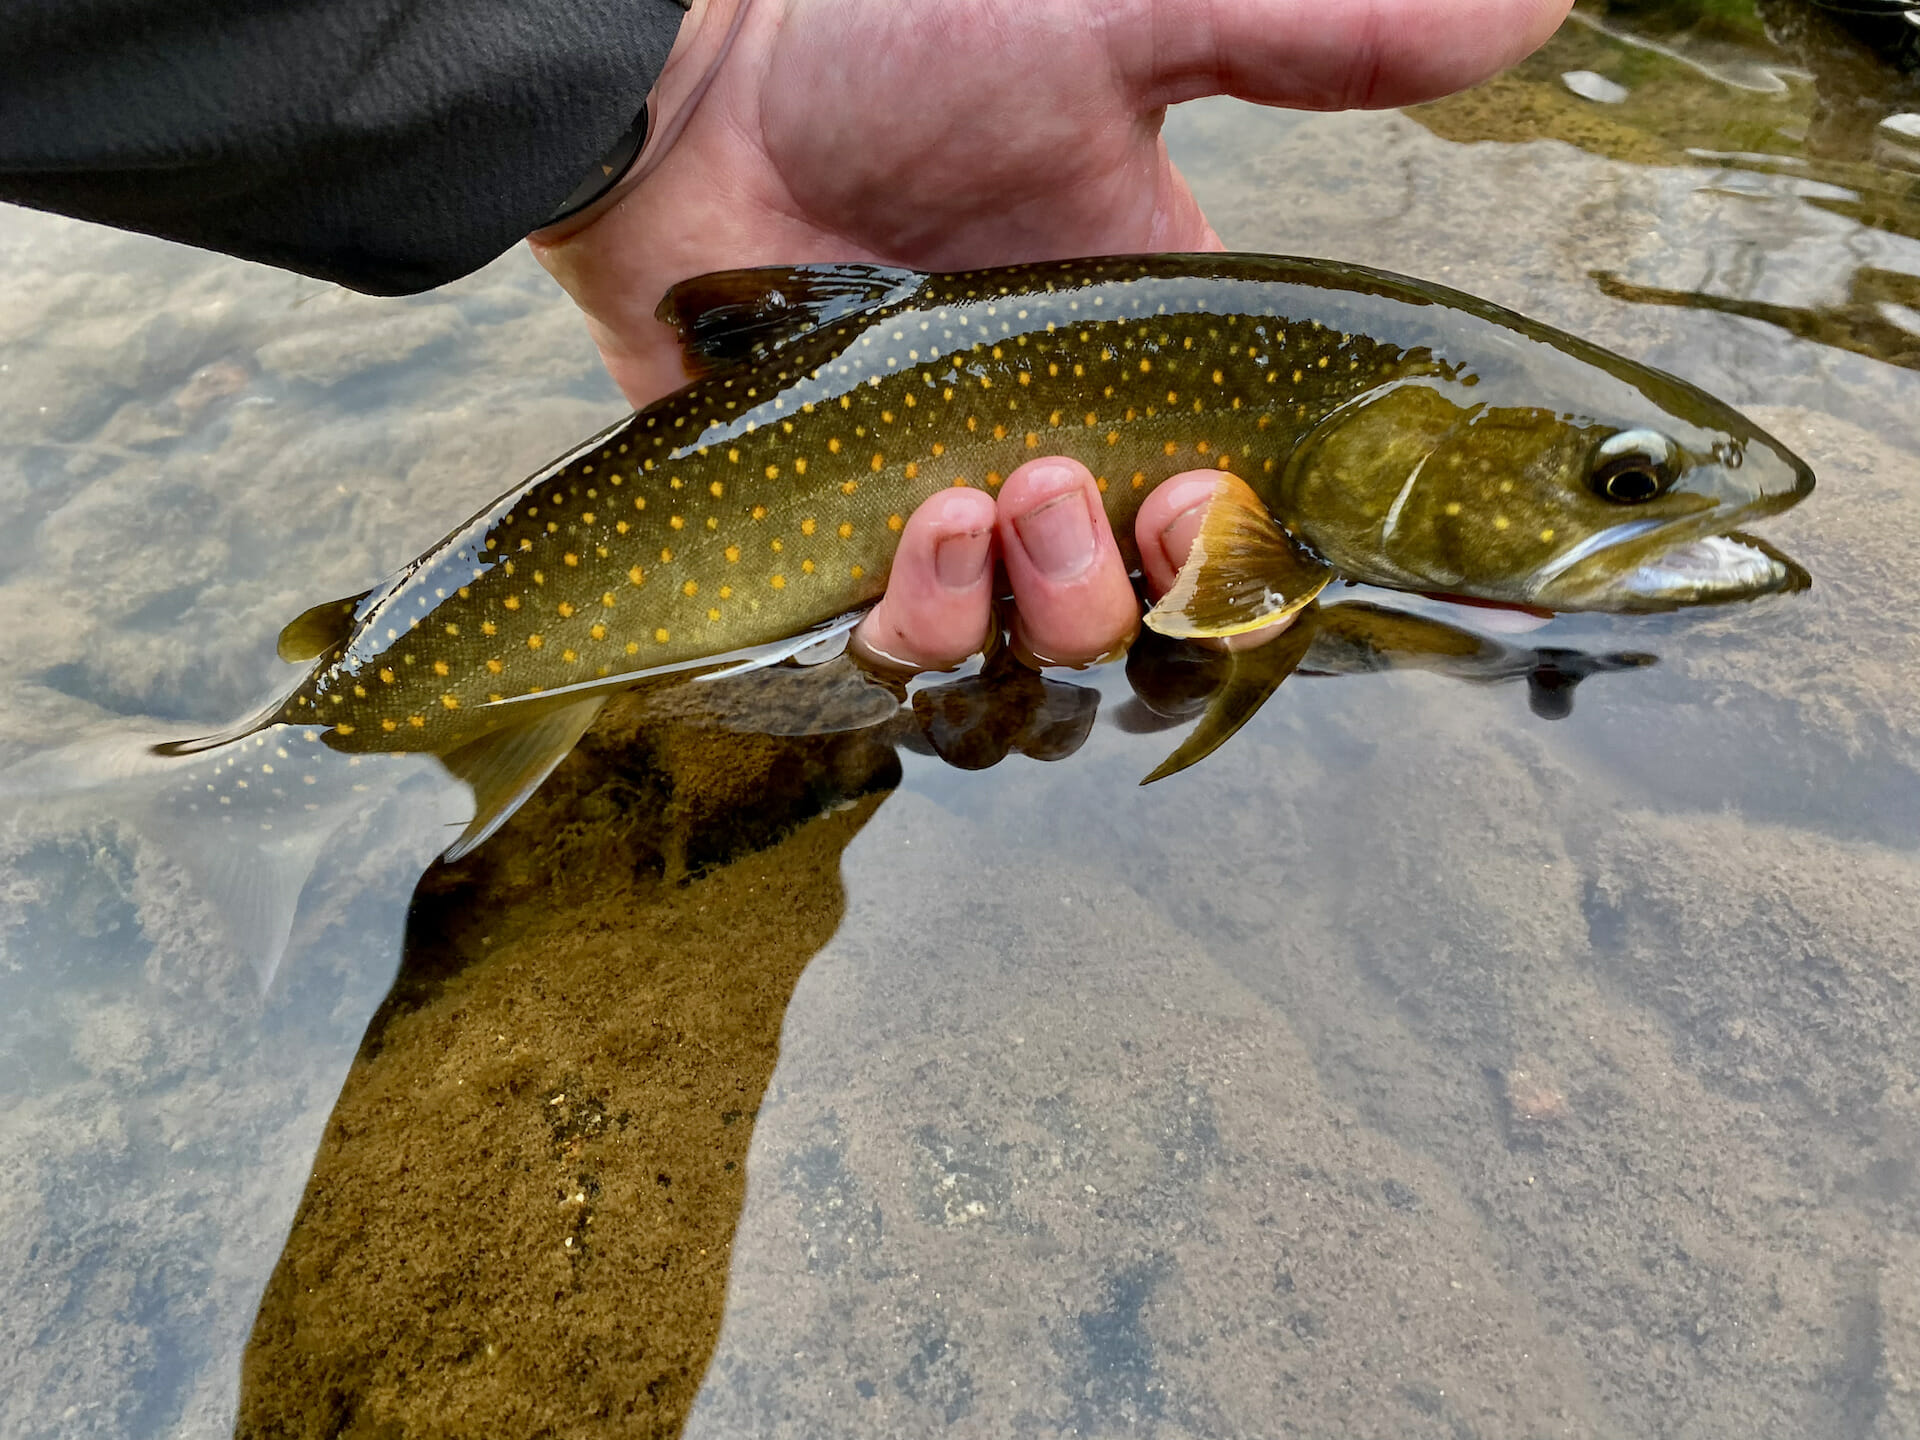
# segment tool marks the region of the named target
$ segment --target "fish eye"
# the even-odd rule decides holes
[[[1594,453],[1588,476],[1588,487],[1600,498],[1619,504],[1640,504],[1651,500],[1666,492],[1677,479],[1680,471],[1678,451],[1673,442],[1659,432],[1641,429],[1618,432],[1599,444]]]

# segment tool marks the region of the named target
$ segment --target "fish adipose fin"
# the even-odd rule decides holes
[[[602,692],[543,709],[523,722],[494,730],[439,757],[445,766],[474,790],[475,816],[455,842],[442,855],[447,861],[459,860],[482,844],[524,803],[573,748],[595,719],[607,696]]]
[[[692,379],[775,350],[807,333],[848,316],[902,300],[918,288],[926,277],[916,270],[857,263],[844,263],[742,269],[717,272],[684,280],[667,291],[656,311],[656,318],[675,327],[681,335],[686,366]]]
[[[1279,526],[1247,485],[1227,477],[1221,481],[1202,519],[1200,531],[1172,587],[1144,618],[1148,627],[1174,638],[1228,637],[1255,630],[1299,611],[1317,596],[1334,575],[1333,568]]]
[[[1302,615],[1286,632],[1261,645],[1233,653],[1227,675],[1212,695],[1206,711],[1182,744],[1140,783],[1145,785],[1182,771],[1209,756],[1242,728],[1298,667],[1313,642],[1317,628],[1317,611]]]
[[[280,660],[289,663],[311,661],[345,644],[351,635],[355,612],[371,591],[363,591],[355,595],[317,605],[302,613],[284,627],[278,638],[276,650]]]

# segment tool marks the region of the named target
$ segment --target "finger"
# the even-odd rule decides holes
[[[1113,653],[1130,641],[1139,624],[1139,609],[1092,474],[1077,461],[1053,458],[1031,461],[1015,470],[1000,490],[998,531],[1001,551],[1017,607],[1015,641],[1026,654],[1043,663],[1086,664]]]
[[[1151,595],[1158,597],[1171,588],[1180,569],[1186,562],[1207,508],[1224,485],[1248,488],[1243,480],[1216,470],[1186,472],[1164,481],[1144,501],[1136,517],[1135,537]],[[1246,649],[1266,643],[1287,629],[1296,617],[1291,615],[1256,630],[1209,643],[1231,650]]]
[[[849,645],[855,656],[897,672],[950,669],[981,649],[991,617],[995,504],[991,496],[977,490],[953,488],[934,496],[917,508],[904,527],[883,598],[857,628]]]
[[[1477,83],[1537,49],[1566,16],[1569,0],[1268,0],[1135,0],[1109,14],[1109,47],[1142,112],[1204,95],[1227,94],[1265,104],[1310,109],[1385,108],[1428,100]]]

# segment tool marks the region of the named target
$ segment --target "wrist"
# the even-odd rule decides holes
[[[564,202],[555,216],[528,236],[538,245],[552,245],[572,237],[614,208],[643,180],[678,138],[724,60],[748,8],[749,0],[672,0],[688,11],[662,70],[634,122],[578,190]]]

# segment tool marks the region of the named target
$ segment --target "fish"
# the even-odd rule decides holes
[[[1188,562],[1146,623],[1173,638],[1230,637],[1299,612],[1333,579],[1551,610],[1651,611],[1794,591],[1810,583],[1801,566],[1738,528],[1795,504],[1812,490],[1813,473],[1779,441],[1695,386],[1456,290],[1355,264],[1256,254],[1107,256],[940,274],[867,264],[780,266],[703,275],[673,287],[657,313],[680,332],[689,381],[516,485],[379,586],[305,611],[280,633],[279,656],[308,668],[281,698],[220,732],[153,746],[158,757],[193,761],[194,806],[261,805],[268,755],[305,790],[326,756],[433,755],[473,790],[473,817],[444,853],[456,859],[484,842],[574,746],[610,693],[658,676],[739,673],[848,630],[883,590],[900,533],[914,506],[949,485],[995,490],[1024,459],[1066,454],[1089,466],[1130,565],[1134,513],[1155,484],[1203,467],[1223,476]]]

